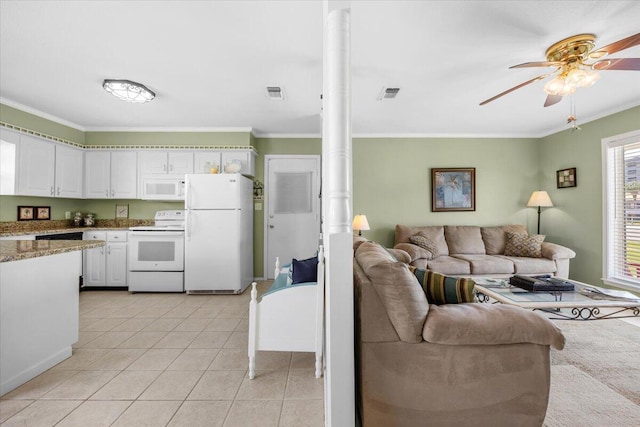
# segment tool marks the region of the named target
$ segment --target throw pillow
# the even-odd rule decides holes
[[[460,278],[448,276],[428,270],[419,269],[414,267],[410,267],[423,289],[430,304],[440,305],[445,304],[468,303],[475,302],[475,282],[469,278]]]
[[[506,232],[505,252],[505,256],[530,257],[538,258],[542,257],[541,245],[546,236],[544,235],[530,235],[519,233]]]
[[[430,259],[435,258],[439,255],[436,243],[432,239],[421,232],[409,237],[409,241],[414,244],[426,250],[431,253],[431,258],[427,258]]]
[[[317,282],[317,272],[318,258],[316,257],[298,261],[295,257],[292,261],[293,270],[292,277],[293,284],[303,283],[308,282]]]

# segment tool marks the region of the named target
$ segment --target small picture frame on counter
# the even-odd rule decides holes
[[[41,206],[39,207],[34,207],[35,211],[36,217],[35,219],[40,220],[50,220],[51,218],[50,214],[51,210],[50,206]]]
[[[17,207],[18,211],[18,221],[32,220],[36,219],[34,217],[34,207],[32,206],[19,206]]]

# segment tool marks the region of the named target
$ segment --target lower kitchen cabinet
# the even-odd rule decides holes
[[[105,240],[107,244],[103,247],[84,250],[83,281],[85,287],[127,287],[127,231],[90,231],[85,233],[84,240]]]

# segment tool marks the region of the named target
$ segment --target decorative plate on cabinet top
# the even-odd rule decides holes
[[[225,173],[236,173],[240,172],[241,168],[241,161],[236,159],[228,161],[227,161],[224,168]]]

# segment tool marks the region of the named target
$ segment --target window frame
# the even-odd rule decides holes
[[[640,278],[635,281],[615,277],[613,273],[614,269],[613,265],[614,237],[613,229],[615,220],[612,209],[608,209],[611,205],[615,210],[615,191],[611,191],[615,188],[615,169],[612,164],[613,160],[612,149],[636,143],[640,143],[640,130],[637,130],[601,139],[602,161],[602,216],[603,220],[602,235],[602,260],[603,258],[602,271],[603,275],[602,280],[605,284],[624,288],[635,291],[640,291]]]

